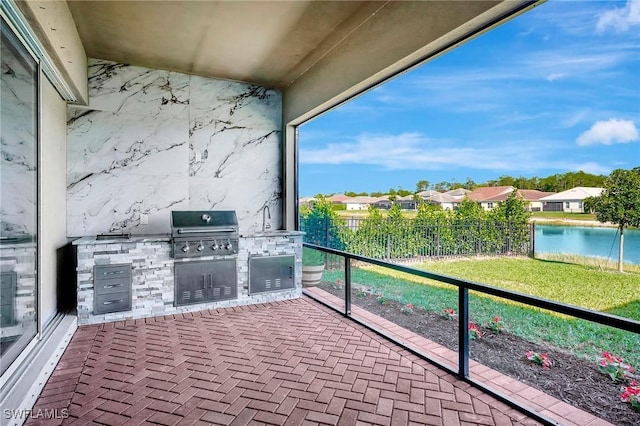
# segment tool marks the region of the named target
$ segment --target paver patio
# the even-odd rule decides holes
[[[304,296],[290,301],[80,327],[37,401],[34,410],[55,410],[69,414],[69,418],[52,420],[30,419],[26,424],[105,424],[110,425],[163,424],[367,424],[398,425],[415,424],[450,425],[481,424],[485,425],[538,424],[530,418],[370,331]]]

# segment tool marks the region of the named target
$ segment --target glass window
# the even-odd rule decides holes
[[[565,208],[568,209],[570,208],[570,203],[571,202],[567,201],[565,203]]]
[[[1,281],[0,294],[0,374],[5,371],[37,333],[37,227],[38,113],[38,67],[36,63],[3,19],[1,23],[0,125],[1,147],[0,170],[0,274]]]

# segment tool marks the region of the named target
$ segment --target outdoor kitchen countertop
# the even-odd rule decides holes
[[[101,238],[97,238],[97,236],[91,236],[81,237],[73,241],[72,245],[86,245],[103,244],[126,243],[166,242],[171,242],[171,234],[135,234],[127,237],[115,236],[111,238],[103,236]],[[301,236],[305,234],[304,232],[292,230],[268,230],[264,232],[256,232],[252,234],[239,236],[242,238],[269,238],[287,236]]]
[[[73,245],[103,244],[126,243],[164,242],[171,242],[171,234],[137,234],[126,237],[121,237],[115,236],[112,238],[101,237],[99,240],[96,236],[81,237],[73,241]]]
[[[305,235],[305,232],[292,230],[267,230],[263,231],[259,231],[248,235],[240,235],[241,238],[267,238],[280,237],[285,236],[283,237],[296,236],[301,236]]]

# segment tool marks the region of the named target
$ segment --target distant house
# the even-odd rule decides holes
[[[384,195],[386,196],[378,197],[372,204],[372,206],[377,207],[375,208],[387,210],[390,209],[393,203],[389,200],[389,195]]]
[[[543,202],[539,201],[544,197],[549,196],[555,194],[551,192],[545,192],[537,190],[517,190],[516,196],[526,202],[526,210],[532,212],[542,211],[543,207]],[[511,192],[499,195],[492,200],[495,203],[501,202],[506,200],[509,196]]]
[[[543,203],[541,199],[548,196],[553,195],[553,193],[534,190],[523,189],[519,190],[511,186],[499,186],[495,187],[483,187],[479,188],[466,195],[470,200],[478,202],[485,210],[491,210],[497,206],[501,202],[505,201],[515,189],[517,191],[516,196],[526,202],[526,209],[529,211],[542,211],[543,207]]]
[[[298,201],[299,206],[301,206],[312,207],[315,202],[317,202],[317,199],[312,197],[300,197]]]
[[[417,195],[426,201],[429,198],[435,195],[440,194],[440,192],[433,190],[427,190],[419,192],[415,195]]]
[[[484,210],[491,210],[496,206],[498,202],[505,200],[511,192],[515,190],[515,188],[511,186],[497,186],[495,187],[480,187],[467,194],[466,195],[469,200],[479,203]]]
[[[336,194],[325,198],[328,200],[332,203],[335,204],[342,204],[346,201],[352,198],[344,194]]]
[[[416,199],[414,195],[406,195],[408,196],[401,197],[397,197],[395,201],[396,204],[400,204],[401,208],[404,210],[416,210],[418,205],[418,201]]]
[[[445,194],[452,195],[450,196],[464,198],[464,196],[472,192],[472,191],[462,188],[459,188],[451,190],[445,192]]]
[[[380,199],[376,197],[364,196],[359,196],[355,197],[352,197],[342,202],[346,205],[346,210],[368,210],[369,206],[370,206]]]
[[[584,213],[584,200],[589,197],[600,196],[604,189],[605,188],[593,187],[576,187],[571,189],[561,192],[546,196],[540,199],[543,205],[543,211],[558,211],[570,213]]]
[[[428,198],[424,201],[427,203],[440,205],[443,210],[456,210],[459,204],[465,196],[453,196],[447,193],[437,193]]]

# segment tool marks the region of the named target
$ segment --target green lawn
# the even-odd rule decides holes
[[[417,267],[434,272],[454,276],[588,308],[640,320],[640,273],[619,274],[612,272],[602,272],[594,267],[525,258],[496,258],[498,259],[464,260],[426,263]],[[594,360],[602,351],[607,350],[625,358],[636,366],[640,366],[640,335],[611,328],[477,293],[471,292],[470,303],[470,316],[472,321],[484,324],[497,314],[505,322],[507,331],[531,341],[546,342]],[[440,313],[445,308],[457,308],[457,290],[452,286],[378,267],[352,268],[352,280],[354,285],[367,287],[389,298],[405,303],[413,303],[416,307]],[[342,271],[325,272],[324,279],[330,281],[343,278]]]
[[[640,300],[640,271],[632,266],[635,271],[622,274],[612,271],[601,271],[595,266],[566,263],[560,261],[523,258],[498,258],[494,259],[472,259],[455,261],[423,263],[418,268],[433,272],[479,282],[514,291],[604,312],[612,312],[617,308]],[[631,313],[630,318],[640,320],[640,310]]]

